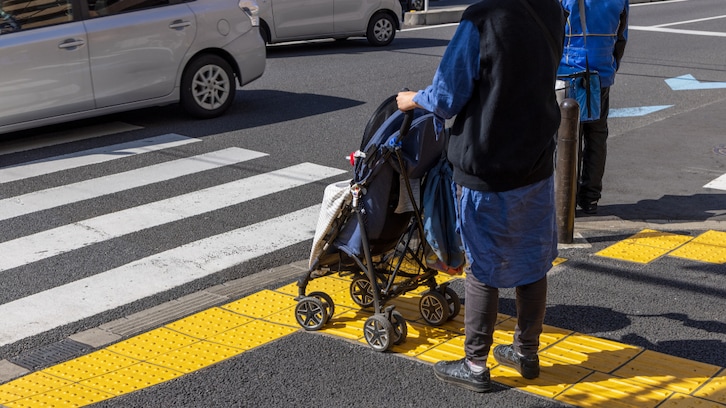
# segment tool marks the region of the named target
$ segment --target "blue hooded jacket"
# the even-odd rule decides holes
[[[614,83],[615,75],[623,55],[628,34],[628,28],[629,0],[561,0],[562,7],[568,15],[565,28],[564,51],[560,65],[559,72],[564,73],[584,70],[586,66],[586,57],[590,69],[598,71],[602,87],[609,87]],[[580,1],[584,2],[587,33],[587,48],[583,35],[583,26],[580,16]]]

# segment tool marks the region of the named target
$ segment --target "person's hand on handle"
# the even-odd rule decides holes
[[[421,108],[421,106],[414,102],[413,99],[417,92],[409,91],[403,91],[398,93],[396,98],[397,104],[398,109],[404,112],[411,110],[415,108]]]

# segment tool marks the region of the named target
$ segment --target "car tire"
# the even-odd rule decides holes
[[[207,54],[194,58],[187,66],[181,80],[180,102],[183,109],[192,116],[204,119],[217,117],[224,113],[234,101],[236,90],[236,84],[233,71],[229,63],[221,57],[213,54]]]
[[[367,30],[367,39],[369,43],[375,46],[385,46],[390,44],[395,37],[396,29],[396,24],[392,16],[382,12],[374,15],[369,22]]]

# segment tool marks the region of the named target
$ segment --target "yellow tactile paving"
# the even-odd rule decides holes
[[[408,322],[408,334],[405,342],[399,345],[395,345],[391,347],[391,351],[409,356],[414,357],[445,342],[450,339],[457,336],[456,334],[443,329],[437,328],[416,323]],[[365,342],[364,338],[362,341]]]
[[[584,368],[608,373],[619,367],[643,351],[641,348],[608,340],[576,333],[566,337],[540,352],[541,355],[564,364],[577,365]]]
[[[219,308],[213,308],[195,314],[167,325],[165,327],[178,332],[200,339],[204,339],[232,328],[250,322],[252,318]]]
[[[208,341],[225,345],[243,350],[247,350],[262,345],[299,330],[299,328],[282,325],[266,322],[259,320],[254,321],[218,334],[207,339]]]
[[[18,379],[0,386],[0,405],[6,405],[10,402],[40,394],[42,394],[61,387],[71,385],[72,381],[66,380],[41,372],[34,372]]]
[[[5,403],[8,408],[27,408],[50,407],[78,407],[92,404],[115,397],[115,395],[107,393],[85,386],[77,384],[72,384],[67,386],[51,390],[45,393],[36,395],[23,399]]]
[[[76,382],[89,378],[99,376],[126,367],[131,366],[140,362],[138,359],[128,357],[103,349],[67,362],[43,370],[45,373],[71,381]]]
[[[192,344],[155,357],[147,361],[149,363],[184,373],[189,373],[198,370],[239,354],[241,350],[221,344],[203,341]]]
[[[198,341],[198,339],[162,327],[140,335],[128,339],[107,347],[107,350],[129,357],[142,361],[152,358],[158,355],[166,353],[175,349],[183,347]]]
[[[283,294],[268,290],[264,290],[230,303],[221,306],[221,308],[244,315],[256,318],[262,318],[278,312],[284,309],[294,307],[297,303],[293,297]]]
[[[723,369],[719,374],[713,377],[702,387],[693,393],[694,396],[726,405],[726,369]]]
[[[30,374],[0,386],[0,405],[12,407],[65,406],[84,406],[160,383],[211,365],[300,330],[294,316],[298,286],[294,283],[274,290],[265,290],[219,307],[209,309],[70,361]],[[533,380],[523,379],[516,371],[500,365],[490,356],[488,363],[494,381],[534,394],[582,407],[726,408],[726,369],[644,350],[640,348],[545,325],[540,344],[541,376]],[[422,286],[417,290],[389,301],[407,320],[408,335],[404,343],[392,346],[390,351],[431,363],[442,360],[454,360],[464,357],[463,305],[458,316],[439,327],[427,326],[419,313],[420,292],[429,288]],[[667,254],[701,262],[724,263],[719,251],[726,250],[726,232],[709,231],[695,238],[649,230],[643,231],[597,254],[628,261],[646,263]],[[305,293],[320,291],[330,295],[334,302],[335,312],[328,323],[318,332],[365,344],[362,328],[373,311],[362,309],[352,301],[349,292],[351,276],[334,275],[310,280]],[[495,344],[511,343],[517,318],[499,314],[494,338]],[[437,283],[465,277],[439,274]],[[554,265],[567,260],[558,259]]]
[[[690,394],[703,385],[714,375],[720,371],[721,367],[705,364],[646,350],[612,373],[620,377],[633,379],[641,383],[649,384],[681,393]]]
[[[712,231],[707,231],[681,247],[675,250],[668,255],[672,256],[697,261],[705,262],[709,263],[722,264],[726,263],[726,232]]]
[[[724,405],[689,395],[674,393],[674,394],[657,407],[659,408],[723,408]]]
[[[126,394],[135,391],[153,386],[178,377],[184,374],[183,372],[166,368],[143,362],[127,367],[96,377],[90,378],[77,383],[106,393],[117,395]]]
[[[595,372],[572,386],[553,399],[580,407],[600,407],[604,408],[625,407],[656,407],[673,393],[664,389],[644,384],[628,379],[621,378],[599,372]]]

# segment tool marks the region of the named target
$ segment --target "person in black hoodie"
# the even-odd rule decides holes
[[[555,94],[556,71],[562,54],[565,21],[562,7],[557,0],[483,0],[467,8],[455,33],[442,58],[431,85],[419,92],[402,92],[397,95],[398,109],[405,111],[418,107],[433,112],[439,117],[438,126],[443,127],[443,119],[455,118],[451,128],[447,156],[454,170],[453,176],[457,194],[457,226],[463,241],[468,262],[465,286],[465,356],[462,360],[437,362],[434,367],[436,376],[445,381],[479,392],[492,390],[487,363],[498,312],[499,288],[516,288],[517,323],[513,344],[496,346],[494,356],[499,363],[517,369],[525,379],[539,376],[538,346],[545,313],[547,285],[546,275],[557,255],[557,240],[553,177],[556,134],[560,121],[560,113]]]

